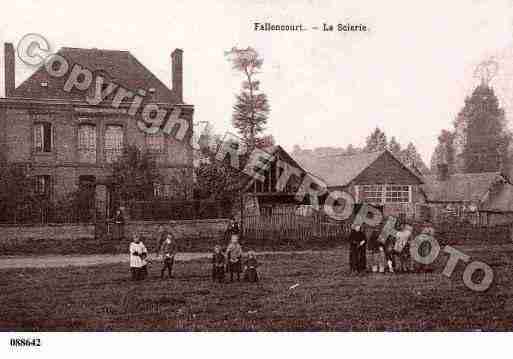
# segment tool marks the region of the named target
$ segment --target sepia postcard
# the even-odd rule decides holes
[[[345,346],[347,355],[428,357],[429,349],[442,342],[455,355],[475,355],[485,348],[475,336],[493,338],[513,327],[513,1],[393,1],[275,0],[202,2],[181,0],[144,2],[96,1],[79,2],[25,0],[3,4],[0,14],[0,335],[6,355],[81,356],[94,348],[104,355],[160,355],[191,356],[196,349],[209,356],[327,356]],[[455,334],[468,340],[466,345],[448,341]],[[320,344],[331,337],[333,348]],[[202,339],[202,331],[215,336]]]

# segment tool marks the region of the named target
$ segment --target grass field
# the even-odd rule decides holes
[[[161,281],[158,277],[160,263],[155,263],[150,269],[150,278],[145,282],[133,283],[128,280],[128,268],[124,265],[113,265],[44,269],[0,270],[0,330],[57,330],[131,330],[198,331],[202,330],[247,331],[390,330],[510,330],[513,323],[513,282],[512,263],[513,247],[509,245],[490,249],[483,247],[461,248],[474,259],[486,262],[493,268],[495,275],[494,283],[486,292],[478,293],[466,288],[461,278],[463,267],[460,263],[450,279],[442,275],[441,271],[449,256],[443,253],[437,261],[434,272],[425,274],[376,274],[352,275],[348,273],[348,256],[346,247],[306,254],[285,254],[260,256],[262,281],[258,284],[242,283],[213,284],[209,279],[210,266],[207,260],[176,263],[175,279]]]

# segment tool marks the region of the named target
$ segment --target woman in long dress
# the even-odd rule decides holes
[[[361,248],[366,242],[366,238],[365,234],[361,230],[361,225],[353,225],[351,232],[349,236],[350,250],[349,256],[350,270],[353,272],[357,272],[361,271],[362,261]]]

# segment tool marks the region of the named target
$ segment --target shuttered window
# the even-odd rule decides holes
[[[51,123],[45,122],[41,122],[39,123],[35,123],[34,128],[34,150],[37,152],[51,152],[52,148],[52,127]]]
[[[51,191],[51,176],[47,175],[37,175],[39,176],[35,176],[35,193],[40,196],[46,197],[50,197]]]
[[[79,161],[87,163],[96,163],[97,143],[97,137],[96,126],[92,124],[83,124],[79,126],[78,133],[78,147]]]
[[[108,163],[112,163],[119,159],[122,154],[123,150],[123,141],[124,143],[123,134],[123,127],[118,125],[107,125],[105,132],[105,158]]]

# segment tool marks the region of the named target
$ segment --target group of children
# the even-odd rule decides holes
[[[230,242],[223,254],[220,244],[215,246],[212,261],[212,277],[215,282],[224,282],[226,272],[228,272],[230,276],[230,281],[233,282],[235,275],[238,281],[240,281],[240,276],[243,271],[244,275],[243,280],[250,282],[257,282],[259,279],[257,270],[258,264],[256,257],[255,252],[249,251],[243,266],[243,253],[242,248],[238,240],[238,235],[233,234],[231,238]]]
[[[395,236],[389,236],[384,243],[379,240],[380,232],[380,228],[370,228],[366,231],[362,230],[361,226],[354,225],[349,237],[350,247],[350,271],[359,273],[364,272],[368,269],[373,272],[383,273],[387,271],[391,273],[398,272],[408,272],[424,270],[429,270],[426,266],[416,266],[410,255],[410,242],[415,237],[412,226],[408,224],[397,224],[397,232]],[[420,230],[417,234],[422,233],[434,236],[434,229],[430,222],[425,222]],[[429,243],[425,243],[419,249],[419,253],[422,257],[428,254],[426,246]],[[367,262],[367,250],[369,255],[369,265]]]
[[[147,269],[149,260],[147,248],[141,240],[138,234],[134,234],[132,241],[129,246],[129,259],[132,281],[139,281],[145,279],[148,275],[148,269]],[[175,255],[177,251],[176,243],[171,233],[166,233],[159,241],[158,252],[161,256],[163,265],[161,269],[161,277],[163,280],[166,270],[168,275],[171,279]]]
[[[225,251],[223,252],[220,245],[215,245],[212,257],[212,279],[217,282],[224,282],[226,272],[230,274],[230,281],[233,282],[235,276],[240,282],[242,272],[244,281],[253,282],[257,282],[259,279],[257,270],[258,264],[256,257],[255,252],[249,251],[245,260],[243,257],[243,251],[239,241],[239,230],[237,222],[232,220],[226,231],[226,235],[229,239],[229,243]],[[157,234],[158,240],[157,253],[162,260],[162,266],[160,276],[163,280],[167,271],[169,279],[173,277],[172,271],[176,254],[178,250],[177,244],[172,232],[166,231],[160,226]],[[145,279],[148,275],[148,251],[144,244],[140,239],[139,235],[135,234],[132,241],[129,246],[129,257],[132,280],[137,281]]]

